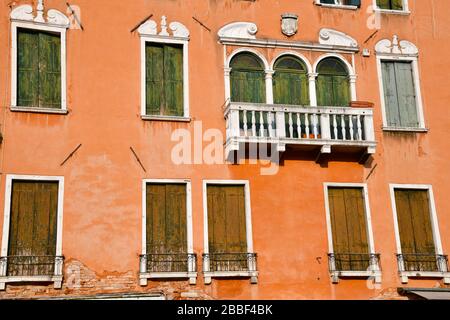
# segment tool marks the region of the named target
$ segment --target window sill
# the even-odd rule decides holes
[[[140,273],[139,277],[141,286],[147,286],[148,279],[189,279],[189,283],[192,285],[196,285],[196,280],[198,275],[197,272],[151,272],[149,273]]]
[[[399,274],[401,278],[401,282],[406,285],[409,281],[409,278],[441,278],[444,280],[444,284],[450,284],[450,272],[440,272],[414,271],[400,271]]]
[[[400,127],[382,127],[382,130],[386,132],[405,132],[422,133],[426,133],[430,130],[426,128],[418,128]]]
[[[159,121],[178,122],[190,122],[193,120],[189,117],[169,116],[148,115],[141,115],[141,119],[147,121]]]
[[[38,276],[16,277],[6,276],[4,277],[0,277],[0,290],[5,290],[6,284],[7,283],[19,283],[40,282],[49,282],[49,283],[53,282],[54,284],[54,288],[57,289],[61,289],[62,285],[63,276]]]
[[[52,114],[58,114],[65,115],[69,113],[68,110],[61,109],[45,108],[25,107],[10,106],[10,110],[13,112],[22,112],[33,113]]]
[[[334,271],[330,273],[332,278],[332,282],[336,284],[339,283],[340,278],[373,278],[376,284],[377,283],[381,283],[382,281],[382,276],[381,271]]]
[[[203,272],[205,281],[205,284],[211,284],[211,279],[214,278],[251,278],[251,283],[253,284],[257,284],[258,280],[257,280],[259,272],[257,271],[224,271],[206,272],[207,271]]]
[[[332,4],[323,3],[317,2],[316,5],[321,6],[327,8],[339,9],[350,10],[357,10],[358,8],[358,6],[350,5]]]
[[[373,10],[377,13],[387,14],[402,15],[409,15],[412,13],[409,11],[402,10],[398,10],[382,9],[376,8]]]

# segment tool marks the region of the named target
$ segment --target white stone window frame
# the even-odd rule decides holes
[[[393,41],[386,39],[379,41],[376,46],[376,54],[378,78],[380,95],[381,106],[383,126],[383,131],[425,132],[429,132],[425,121],[423,101],[422,97],[420,76],[418,60],[419,55],[417,47],[408,41],[398,41],[398,37],[395,35]],[[414,85],[416,100],[416,104],[419,127],[393,127],[388,125],[384,86],[382,68],[382,62],[386,61],[395,62],[410,62],[412,67]]]
[[[6,179],[4,215],[2,240],[1,253],[1,257],[7,257],[8,253],[9,239],[12,190],[12,185],[14,181],[30,181],[37,182],[41,181],[46,182],[58,182],[58,193],[57,216],[57,226],[56,249],[55,256],[58,257],[62,256],[62,245],[63,223],[64,188],[64,176],[47,176],[21,175],[7,174]],[[7,283],[47,282],[53,282],[56,289],[61,289],[63,278],[62,261],[55,261],[55,276],[41,276],[19,277],[11,277],[7,276],[7,262],[0,265],[0,290],[4,290]]]
[[[190,37],[189,30],[182,24],[178,22],[172,22],[168,27],[166,23],[166,17],[162,15],[161,28],[161,32],[158,33],[156,21],[150,20],[143,24],[137,29],[140,36],[141,48],[141,117],[143,120],[191,122],[190,113],[189,78],[189,45]],[[183,116],[148,115],[146,113],[146,44],[148,43],[173,44],[182,45],[183,49]],[[168,33],[169,28],[172,34]]]
[[[251,207],[250,182],[247,180],[203,180],[203,207],[204,219],[203,223],[204,227],[204,253],[209,255],[209,236],[208,213],[208,196],[207,189],[208,185],[235,185],[244,186],[245,198],[246,233],[247,247],[247,253],[254,253],[252,224]],[[257,283],[257,280],[259,273],[258,271],[246,271],[236,272],[230,271],[222,272],[204,271],[209,269],[209,265],[205,265],[209,262],[204,260],[203,263],[203,267],[204,283],[208,285],[212,283],[212,278],[218,277],[223,278],[229,277],[233,278],[240,277],[250,277],[252,283]]]
[[[395,190],[407,189],[411,190],[424,190],[428,192],[429,204],[429,209],[431,221],[434,242],[436,251],[436,255],[444,255],[441,239],[439,226],[432,185],[422,184],[390,184],[389,186],[394,225],[397,254],[401,255],[402,253],[401,243],[397,211],[395,195]],[[450,272],[421,272],[399,271],[399,275],[403,284],[409,283],[409,277],[418,278],[443,278],[445,284],[450,284]]]
[[[409,8],[409,5],[408,0],[403,0],[403,9],[401,10],[383,9],[378,7],[377,2],[377,0],[373,0],[373,8],[375,12],[377,12],[385,14],[392,14],[405,15],[409,15],[411,12]]]
[[[369,254],[377,254],[375,248],[374,240],[370,207],[368,189],[367,183],[337,183],[329,182],[324,184],[325,207],[326,215],[327,229],[328,243],[328,252],[332,254],[334,253],[333,234],[332,229],[331,214],[329,202],[329,193],[328,191],[330,187],[341,188],[358,188],[362,190],[364,198],[364,203],[366,222],[366,231],[368,238]],[[382,283],[382,275],[380,266],[373,266],[372,270],[362,271],[341,271],[331,272],[331,278],[333,283],[338,283],[340,278],[350,277],[372,278],[375,283]]]
[[[182,184],[186,186],[186,214],[187,254],[194,254],[193,241],[192,198],[192,189],[191,180],[187,179],[143,179],[142,182],[142,252],[141,250],[142,255],[147,255],[147,230],[146,226],[147,216],[147,199],[146,192],[148,184]],[[140,286],[147,286],[149,279],[177,279],[188,278],[190,284],[195,285],[197,280],[197,270],[188,270],[187,272],[167,273],[154,272],[152,273],[140,273]]]
[[[353,5],[348,5],[341,3],[344,1],[342,0],[334,0],[335,2],[334,4],[324,3],[321,2],[321,0],[315,0],[315,4],[319,6],[331,8],[341,9],[352,10],[356,10],[360,7]]]
[[[70,21],[65,15],[58,11],[53,9],[48,10],[47,15],[47,22],[44,18],[43,10],[44,11],[43,3],[40,0],[37,9],[36,17],[33,16],[33,9],[31,5],[21,5],[12,10],[10,15],[11,23],[11,103],[10,110],[20,112],[46,113],[57,114],[68,114],[67,99],[67,45],[66,34],[69,27]],[[17,105],[17,88],[18,68],[17,64],[18,56],[17,39],[18,29],[26,29],[54,33],[60,35],[61,79],[61,108],[57,109],[41,107],[26,107]]]

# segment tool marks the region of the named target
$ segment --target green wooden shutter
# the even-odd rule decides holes
[[[165,115],[174,116],[183,116],[184,112],[183,107],[183,50],[182,46],[178,46],[164,45],[164,72],[165,80],[164,84],[165,96]]]
[[[273,78],[273,86],[274,100],[275,104],[302,105],[309,105],[309,100],[308,83],[306,75],[296,72],[276,71]]]
[[[187,253],[187,240],[186,230],[187,226],[186,217],[186,185],[182,184],[148,184],[146,189],[147,197],[146,204],[147,216],[146,225],[147,231],[146,235],[147,241],[147,253],[152,254],[166,254]]]
[[[61,44],[60,37],[57,35],[46,33],[40,33],[39,36],[39,106],[47,108],[61,108]]]
[[[24,107],[39,107],[39,37],[38,33],[30,30],[18,29],[17,40],[17,73],[17,105]]]
[[[393,10],[403,10],[403,0],[377,0],[377,4],[378,8],[382,9]]]
[[[369,264],[368,255],[369,251],[367,229],[367,225],[364,202],[363,189],[359,188],[336,188],[332,187],[328,189],[330,213],[332,227],[333,247],[334,252],[337,258],[338,266],[339,270],[346,270],[365,271]]]
[[[428,254],[433,255],[436,253],[433,235],[429,206],[428,191],[426,190],[409,190],[405,189],[401,190],[395,190],[395,196],[399,230],[402,252],[404,254]]]
[[[146,115],[160,115],[163,108],[164,102],[164,49],[163,45],[151,43],[147,43],[146,48]]]
[[[414,79],[412,69],[412,64],[409,62],[395,62],[395,70],[396,76],[397,90],[399,106],[400,122],[402,127],[419,127],[417,111],[415,90],[414,85]]]
[[[317,78],[317,101],[319,106],[339,106],[344,107],[349,105],[350,99],[350,90],[348,76],[332,75],[322,74],[324,75],[319,74]]]
[[[245,205],[245,197],[244,186],[228,186],[210,185],[207,189],[208,217],[209,251],[211,254],[220,253],[247,253]]]
[[[348,76],[334,76],[333,79],[333,106],[349,106],[350,98],[350,89]]]
[[[230,75],[231,87],[231,101],[236,102],[266,103],[265,76],[264,71],[258,59],[252,55],[244,53],[235,57],[231,63],[232,70]]]
[[[14,181],[12,188],[10,228],[8,251],[8,255],[14,257],[35,257],[27,260],[22,260],[24,264],[18,263],[13,257],[8,265],[8,275],[22,275],[25,269],[28,275],[47,275],[45,274],[38,274],[44,270],[40,263],[50,263],[47,267],[47,272],[52,273],[54,263],[54,259],[46,259],[45,256],[55,257],[56,251],[57,223],[58,191],[58,182],[40,182]],[[29,265],[33,261],[35,265]]]
[[[385,99],[385,107],[388,126],[399,127],[418,127],[419,125],[417,110],[416,99],[412,66],[410,62],[404,62],[382,61],[382,68],[383,84]]]
[[[381,63],[382,67],[383,86],[384,92],[385,102],[385,106],[387,121],[388,126],[398,127],[401,126],[400,118],[398,97],[397,90],[397,84],[395,72],[395,63],[393,62],[384,61]]]
[[[391,5],[393,10],[403,10],[403,0],[391,0]]]

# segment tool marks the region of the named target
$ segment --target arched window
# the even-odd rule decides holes
[[[317,71],[318,75],[317,80],[317,102],[319,106],[348,106],[350,101],[350,89],[348,69],[342,61],[337,58],[332,57],[323,59],[317,66]]]
[[[309,98],[307,73],[307,69],[304,63],[296,57],[290,56],[283,56],[277,60],[274,67],[275,73],[273,77],[273,85],[274,103],[277,104],[300,105],[309,105]]]
[[[230,65],[231,69],[231,73],[230,77],[231,81],[231,101],[236,102],[243,102],[264,103],[266,102],[265,81],[265,73],[263,65],[255,55],[250,53],[241,53],[232,58]]]

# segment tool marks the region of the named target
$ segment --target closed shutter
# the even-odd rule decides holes
[[[146,115],[153,115],[183,116],[184,112],[183,77],[183,46],[173,45],[148,43],[146,46]]]
[[[58,193],[58,182],[40,182],[14,181],[12,187],[10,227],[8,254],[11,258],[8,261],[8,275],[12,276],[29,275],[48,275],[53,273],[56,251],[57,221]]]
[[[348,76],[333,75],[319,74],[317,78],[317,101],[319,106],[338,106],[345,107],[349,105],[350,99],[350,90]]]
[[[52,34],[44,33],[39,33],[39,55],[40,61],[39,72],[40,100],[39,104],[41,107],[52,108],[61,108],[61,54],[60,56],[61,48],[60,37]]]
[[[166,45],[164,53],[165,94],[166,108],[166,115],[173,116],[183,116],[183,52],[183,47]]]
[[[232,71],[231,76],[231,87],[232,95],[231,99],[235,102],[242,102],[265,103],[265,86],[264,73],[259,71],[246,71],[242,70],[240,71]]]
[[[147,196],[146,200],[147,222],[147,253],[152,254],[176,254],[187,253],[186,216],[186,184],[148,184],[146,190]]]
[[[19,29],[17,36],[17,95],[17,102],[18,106],[27,107],[39,107],[39,50],[39,37],[37,32]]]
[[[17,83],[17,102],[18,106],[27,107],[61,108],[61,43],[59,35],[48,33],[18,29],[18,55],[17,68],[18,72]]]
[[[210,254],[231,253],[247,253],[246,227],[245,208],[245,191],[244,186],[233,186],[209,185],[207,189],[208,221],[209,247]]]
[[[428,190],[409,190],[405,189],[401,190],[395,190],[395,196],[398,219],[402,253],[405,254],[428,254],[433,255],[436,253],[435,248],[429,207]]]
[[[366,271],[369,265],[369,251],[367,231],[367,223],[365,213],[364,197],[362,188],[340,188],[330,187],[328,190],[330,214],[332,227],[333,247],[334,253],[336,257],[336,262],[338,270],[343,270]]]
[[[383,61],[382,64],[383,86],[384,90],[387,120],[389,126],[400,127],[419,127],[413,73],[412,70],[412,66],[410,62],[399,62]]]
[[[403,10],[403,0],[377,0],[377,4],[378,8],[382,9],[393,10]]]
[[[273,78],[273,86],[274,100],[275,104],[302,105],[309,105],[308,88],[308,82],[305,74],[298,73],[294,72],[280,71],[276,71],[276,72]]]

